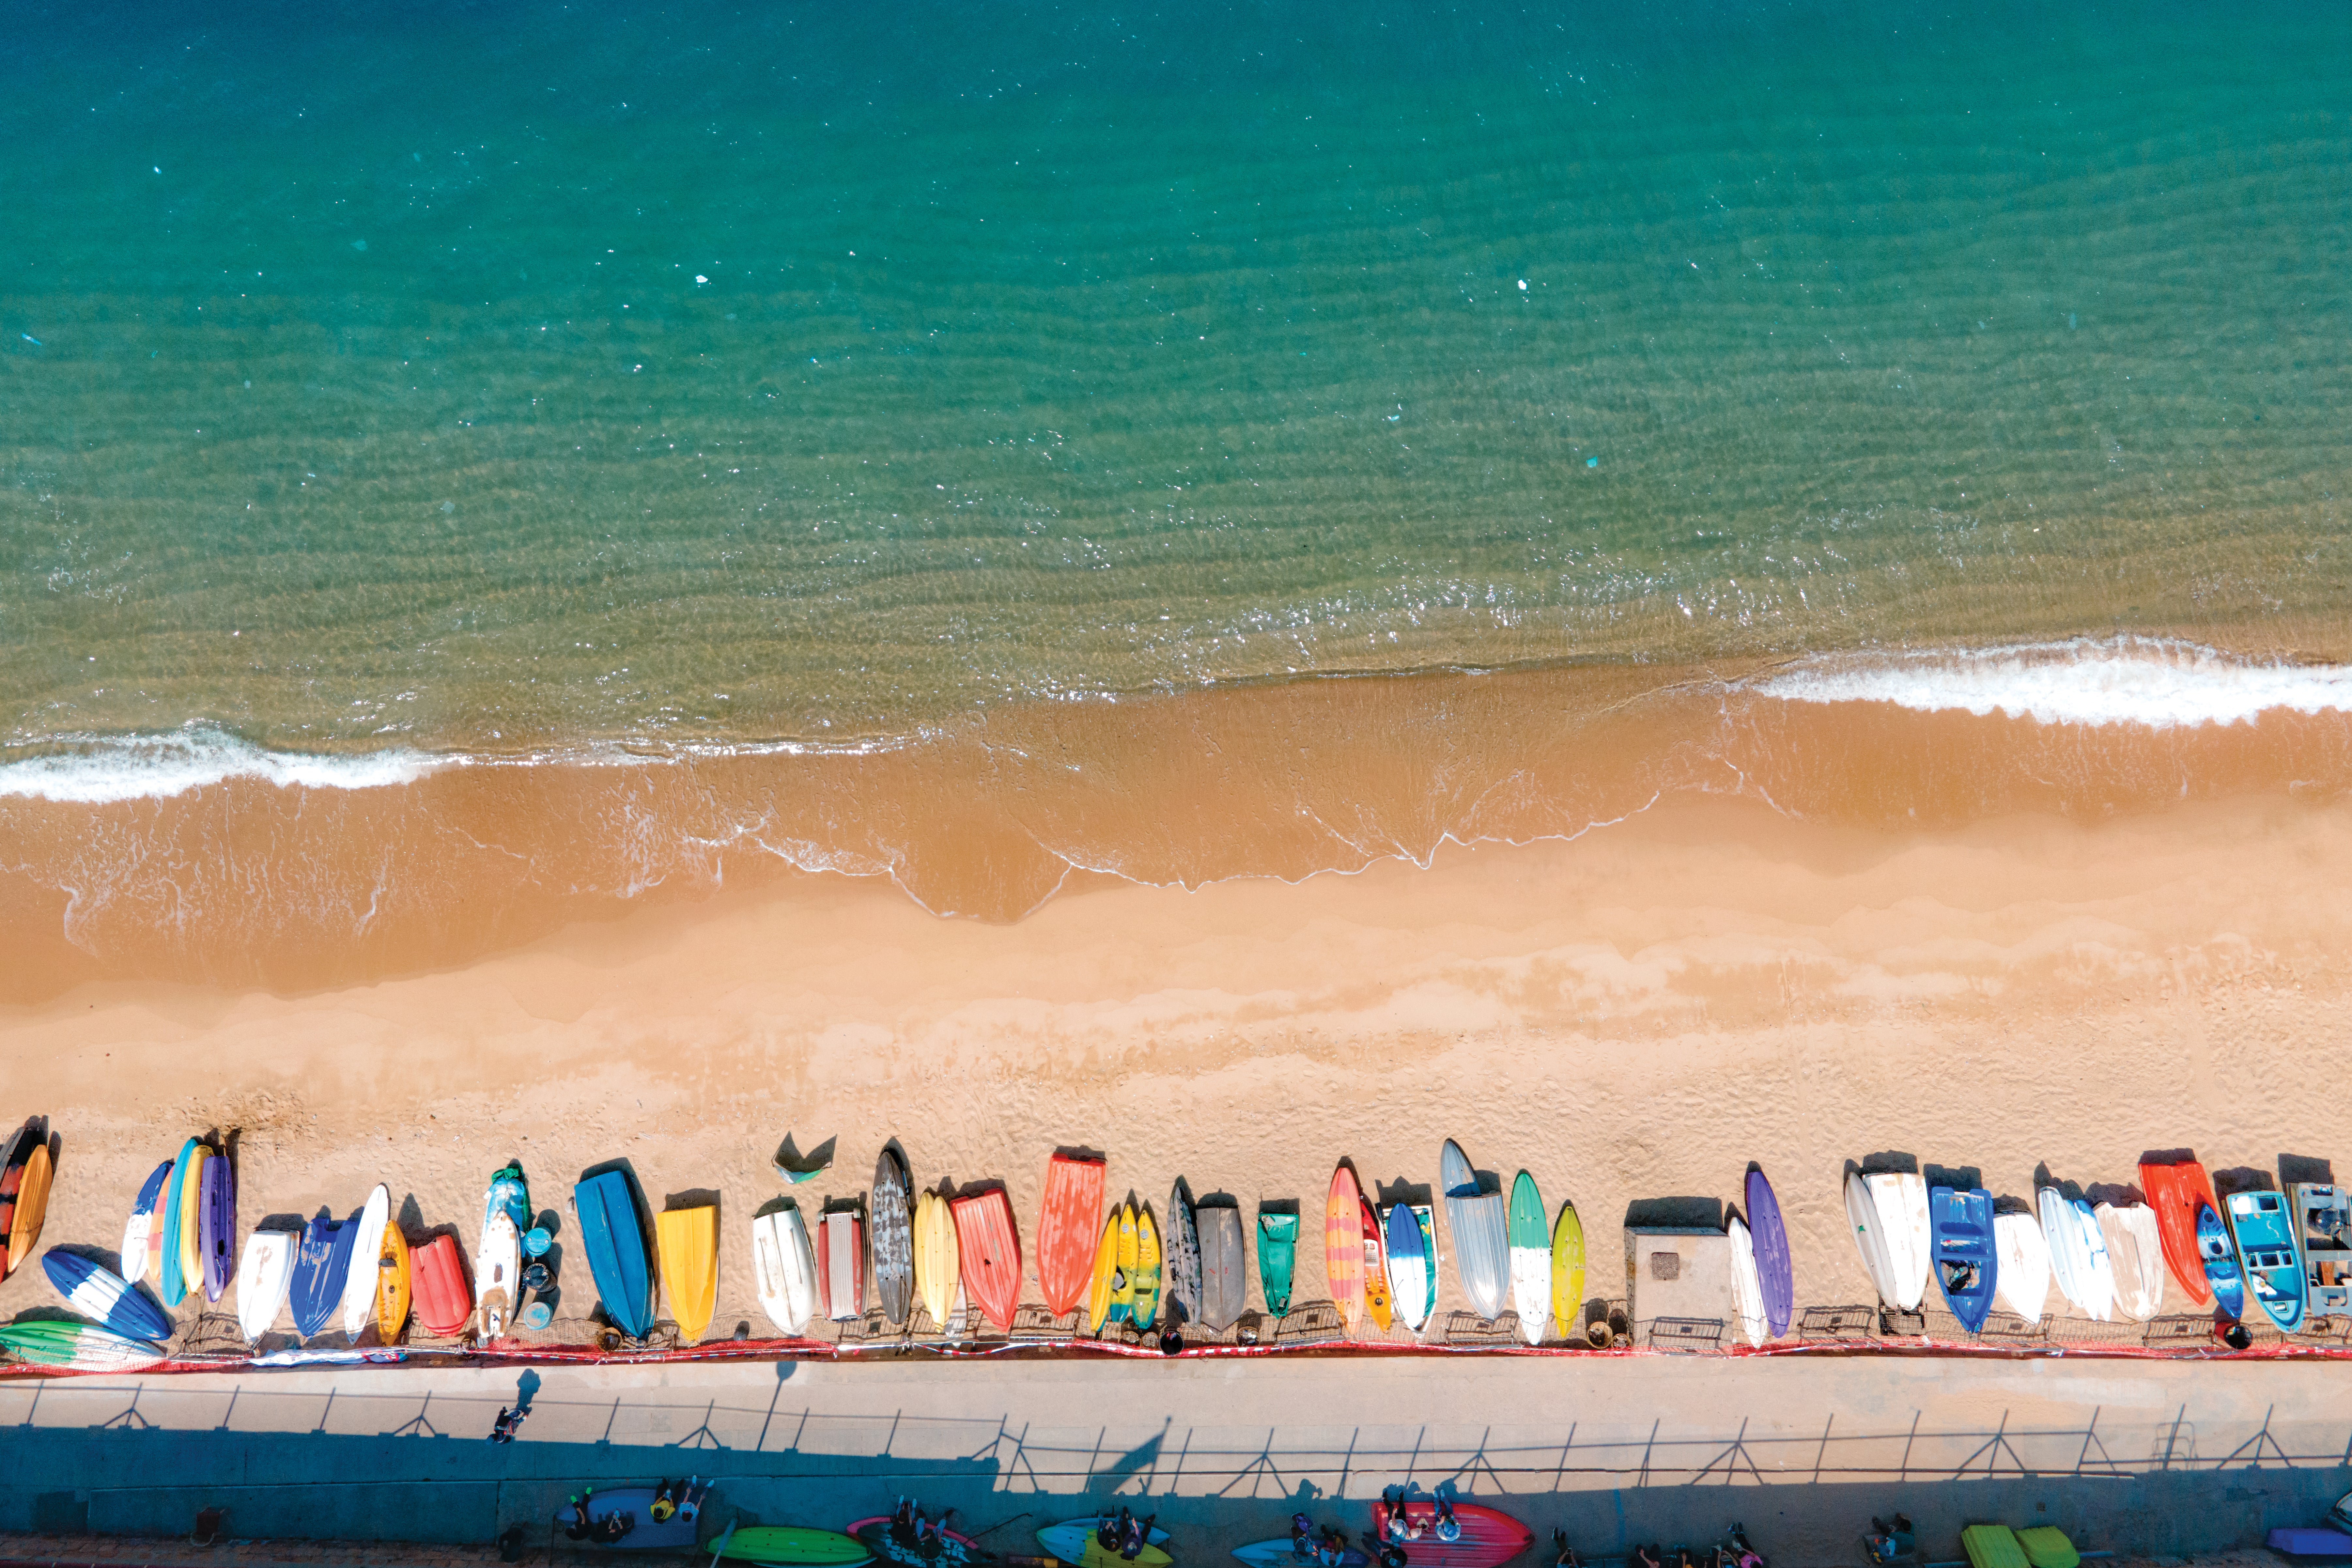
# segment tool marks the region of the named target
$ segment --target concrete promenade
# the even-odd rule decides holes
[[[162,1377],[18,1381],[0,1386],[0,1530],[184,1535],[199,1507],[226,1507],[234,1535],[479,1542],[520,1521],[543,1543],[546,1519],[570,1490],[696,1473],[716,1479],[710,1520],[837,1526],[912,1492],[1001,1552],[1028,1552],[1035,1526],[1121,1502],[1159,1514],[1181,1561],[1213,1563],[1235,1543],[1281,1534],[1294,1508],[1360,1529],[1384,1486],[1442,1489],[1510,1510],[1544,1537],[1557,1525],[1591,1558],[1649,1541],[1710,1542],[1736,1519],[1780,1565],[1852,1562],[1871,1513],[1908,1510],[1929,1558],[1956,1557],[1958,1526],[1978,1520],[2059,1523],[2084,1547],[2169,1555],[2249,1543],[2273,1524],[2312,1522],[2352,1480],[2352,1369],[2331,1364],[1821,1355],[1726,1360],[1666,1356],[1538,1362],[1481,1357],[1160,1363],[772,1363],[485,1370],[357,1367]],[[497,1410],[528,1391],[532,1413],[518,1443],[484,1442]]]

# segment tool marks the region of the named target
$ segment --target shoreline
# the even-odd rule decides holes
[[[438,769],[371,788],[317,787],[263,772],[162,797],[97,802],[0,797],[0,941],[26,959],[0,979],[0,1005],[37,1003],[81,983],[138,978],[295,994],[457,969],[578,926],[749,894],[816,900],[812,884],[833,877],[883,885],[933,917],[1014,924],[1101,879],[1192,890],[1249,879],[1289,884],[1392,861],[1422,868],[1458,847],[1607,837],[1638,816],[1729,799],[1767,803],[1780,818],[1875,838],[1874,853],[1896,857],[1918,836],[2039,816],[2084,823],[2151,817],[2234,798],[2292,810],[2352,796],[2352,735],[2339,711],[2258,707],[2238,723],[2066,723],[1886,700],[1815,700],[1706,668],[1619,666],[1227,688],[1129,703],[1022,705],[891,749]],[[2276,691],[2238,692],[2239,669],[2174,671],[2159,661],[2093,679],[2173,681],[2173,687],[2106,700],[2197,713],[2278,700]],[[2051,689],[2040,668],[1943,672],[1951,701],[1979,701],[1987,679],[2029,692]],[[1866,689],[1903,692],[1915,675],[1880,668]],[[2336,701],[2333,672],[2319,673],[2306,700]]]

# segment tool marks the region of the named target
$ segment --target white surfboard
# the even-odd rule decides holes
[[[1768,1323],[1763,1302],[1760,1278],[1755,1259],[1752,1234],[1743,1218],[1734,1215],[1727,1225],[1732,1250],[1734,1301],[1743,1331],[1752,1346],[1759,1348],[1767,1337]]]
[[[2105,1321],[2113,1318],[2116,1302],[2116,1280],[2098,1221],[2086,1200],[2075,1199],[2071,1202],[2075,1214],[2077,1229],[2083,1239],[2084,1270],[2079,1278],[2087,1296],[2084,1306],[2095,1321]]]
[[[288,1300],[298,1237],[288,1232],[256,1230],[247,1237],[236,1279],[237,1314],[240,1329],[247,1341],[257,1342],[274,1327]]]
[[[520,1267],[520,1237],[511,1215],[501,1207],[487,1215],[475,1261],[476,1320],[479,1340],[487,1343],[507,1333],[517,1300]]]
[[[752,1224],[755,1280],[763,1307],[780,1331],[791,1337],[803,1333],[815,1305],[814,1262],[803,1224],[796,1207],[756,1216]]]
[[[148,1271],[150,1242],[154,1227],[161,1222],[157,1211],[174,1162],[166,1160],[150,1178],[135,1200],[123,1237],[118,1273],[130,1284],[137,1285]]]
[[[378,1263],[383,1229],[390,1217],[389,1188],[380,1183],[373,1188],[359,1217],[341,1299],[341,1324],[346,1334],[356,1336],[372,1319],[379,1279]]]
[[[1526,1342],[1532,1346],[1539,1344],[1550,1318],[1551,1254],[1548,1244],[1545,1247],[1512,1247],[1508,1253],[1513,1303]]]
[[[2042,1317],[2051,1279],[2051,1252],[2041,1226],[2031,1214],[2003,1213],[1994,1216],[1994,1233],[1998,1258],[1995,1276],[1996,1294],[2012,1312],[2034,1323]]]
[[[1392,1311],[1412,1332],[1420,1333],[1430,1314],[1430,1260],[1424,1256],[1402,1257],[1394,1249],[1386,1250],[1386,1271],[1390,1285]],[[1388,1220],[1382,1217],[1384,1243]]]
[[[2087,1249],[2083,1245],[2074,1211],[2059,1189],[2045,1186],[2037,1191],[2037,1205],[2051,1259],[2053,1278],[2065,1300],[2087,1310],[2081,1275],[2088,1269]]]
[[[1865,1176],[1858,1172],[1849,1175],[1844,1191],[1850,1226],[1872,1287],[1883,1302],[1895,1300],[1893,1264],[1884,1237],[1882,1224]]]
[[[1882,1224],[1882,1234],[1888,1254],[1894,1304],[1906,1311],[1917,1310],[1925,1296],[1931,1260],[1931,1250],[1927,1191],[1923,1177],[1916,1173],[1878,1173],[1866,1179]]]

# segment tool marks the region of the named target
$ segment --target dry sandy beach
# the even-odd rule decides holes
[[[1605,1295],[1628,1203],[1675,1194],[1733,1198],[1749,1159],[1772,1175],[1790,1221],[1801,1305],[1867,1299],[1838,1196],[1843,1163],[1884,1150],[1979,1169],[1994,1194],[2025,1194],[2037,1163],[2081,1184],[2129,1181],[2141,1151],[2190,1145],[2213,1171],[2335,1152],[2343,1121],[2330,1088],[2352,968],[2352,807],[2269,795],[2199,802],[2098,823],[2023,815],[1915,835],[1794,822],[1750,801],[1681,801],[1572,841],[1444,848],[1428,868],[1382,861],[1360,874],[1228,880],[1191,891],[1081,876],[1037,912],[1011,924],[937,918],[883,881],[793,872],[765,886],[637,909],[453,965],[354,984],[278,991],[131,980],[91,982],[0,1014],[6,1114],[48,1113],[64,1144],[45,1241],[113,1247],[140,1180],[194,1131],[238,1131],[240,1221],[353,1209],[380,1179],[413,1229],[453,1224],[469,1250],[488,1173],[519,1157],[541,1208],[560,1207],[583,1166],[625,1155],[651,1198],[715,1189],[724,1208],[719,1310],[711,1331],[768,1333],[744,1265],[750,1215],[782,1188],[767,1163],[782,1137],[840,1140],[835,1168],[797,1193],[804,1204],[864,1188],[883,1140],[900,1138],[919,1184],[1003,1178],[1027,1241],[1047,1153],[1067,1143],[1107,1152],[1111,1190],[1160,1202],[1180,1172],[1198,1193],[1315,1201],[1342,1156],[1371,1181],[1431,1181],[1444,1137],[1505,1178],[1522,1165],[1583,1215]],[[0,1285],[0,1315],[50,1301],[36,1268]],[[1320,1247],[1301,1245],[1299,1299],[1320,1293]],[[563,1317],[584,1306],[590,1282],[575,1260]]]

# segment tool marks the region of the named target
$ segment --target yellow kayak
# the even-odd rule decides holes
[[[1585,1280],[1585,1238],[1572,1202],[1563,1201],[1553,1230],[1551,1241],[1551,1310],[1563,1340],[1578,1339],[1582,1334],[1581,1315]]]
[[[677,1325],[682,1343],[698,1342],[708,1330],[716,1301],[719,1213],[715,1206],[664,1211],[656,1216],[662,1283],[671,1317]]]
[[[209,1147],[198,1142],[190,1156],[181,1194],[181,1214],[178,1237],[180,1244],[182,1278],[191,1291],[203,1289],[204,1263],[201,1216],[201,1199],[204,1169],[208,1160],[215,1157]]]
[[[1156,1225],[1148,1205],[1136,1210],[1137,1261],[1131,1277],[1134,1299],[1129,1320],[1139,1331],[1150,1329],[1156,1317],[1161,1292],[1161,1248]]]
[[[1086,1319],[1090,1331],[1099,1337],[1109,1320],[1117,1283],[1120,1223],[1118,1215],[1115,1210],[1106,1221],[1091,1274]]]
[[[1139,1266],[1139,1238],[1135,1209],[1132,1203],[1124,1203],[1118,1208],[1118,1274],[1113,1286],[1109,1317],[1113,1323],[1127,1322],[1130,1318],[1135,1300],[1134,1282]]]
[[[407,1243],[396,1219],[386,1223],[379,1251],[376,1314],[380,1342],[387,1346],[397,1342],[411,1309],[411,1266]]]
[[[957,1235],[949,1204],[936,1193],[925,1192],[918,1197],[914,1218],[916,1289],[935,1326],[944,1330],[950,1327],[959,1279],[960,1258]]]

